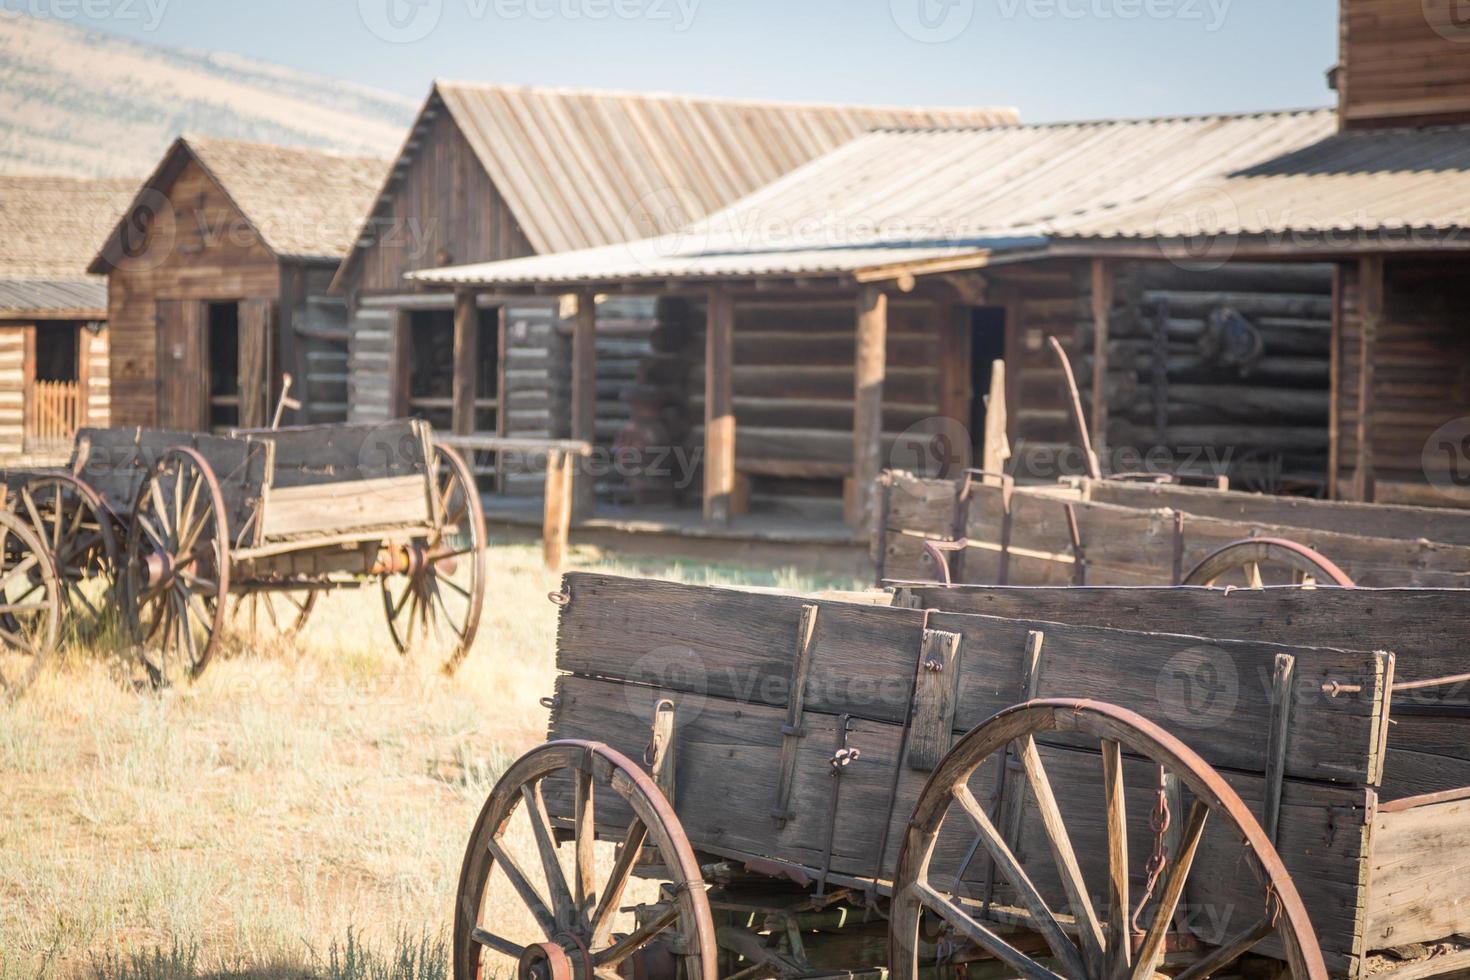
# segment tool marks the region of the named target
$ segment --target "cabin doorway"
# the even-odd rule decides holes
[[[69,445],[83,421],[83,362],[80,324],[73,322],[40,323],[30,329],[32,340],[27,374],[30,386],[25,423],[25,447],[31,451],[52,451]]]
[[[219,431],[241,425],[240,318],[240,307],[238,303],[222,302],[206,303],[205,331],[205,346],[206,362],[209,366],[208,409],[208,426],[211,431]]]
[[[502,373],[501,368],[501,310],[496,307],[478,309],[474,347],[471,363],[465,366],[473,382],[473,418],[467,419],[455,418],[454,385],[456,362],[454,312],[448,309],[411,311],[408,318],[409,334],[405,346],[407,357],[406,414],[426,420],[436,429],[447,432],[495,434],[500,431]]]
[[[970,386],[971,390],[970,411],[967,423],[970,433],[974,464],[978,468],[983,468],[985,458],[985,441],[986,425],[989,413],[988,398],[992,385],[995,361],[1005,361],[1007,322],[1005,307],[988,306],[972,308],[970,320]],[[1004,406],[997,406],[1003,414]]]

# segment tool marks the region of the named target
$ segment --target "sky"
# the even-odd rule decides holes
[[[904,104],[1017,106],[1027,122],[1323,106],[1333,102],[1324,75],[1336,60],[1336,0],[258,0],[0,0],[34,13],[63,13],[93,26],[151,43],[236,53],[396,92],[420,100],[437,78],[771,99]]]

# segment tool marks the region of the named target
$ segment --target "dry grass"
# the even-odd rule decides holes
[[[117,662],[94,652],[74,651],[49,668],[19,704],[0,708],[0,979],[80,975],[106,980],[170,980],[183,977],[312,976],[423,980],[443,975],[453,887],[469,830],[491,784],[515,756],[544,738],[545,712],[538,702],[552,687],[555,609],[544,597],[557,585],[528,545],[494,547],[488,602],[476,648],[454,680],[395,652],[388,642],[375,590],[329,595],[303,635],[291,644],[251,648],[215,662],[193,687],[154,693],[134,688]],[[616,570],[685,580],[808,587],[849,583],[811,582],[791,573],[648,564]]]

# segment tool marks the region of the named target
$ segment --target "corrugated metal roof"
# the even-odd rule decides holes
[[[122,213],[137,187],[137,180],[98,180],[43,176],[0,176],[0,279],[43,279],[82,276],[96,251]]]
[[[1126,206],[1303,149],[1336,131],[1336,115],[1329,110],[1242,115],[963,129],[889,130],[865,135],[681,232],[629,245],[416,273],[413,280],[445,284],[510,284],[621,281],[675,276],[704,277],[851,272],[898,263],[941,261],[977,251],[1034,248],[1083,216]]]
[[[675,95],[549,89],[437,81],[420,119],[442,104],[456,122],[537,252],[548,253],[599,246],[671,232],[726,206],[796,168],[873,129],[896,126],[969,126],[1015,123],[1018,114],[1011,108],[913,108],[760,102]],[[395,170],[402,172],[417,146],[411,137]],[[378,200],[392,192],[391,180]]]
[[[1302,148],[1197,184],[1179,194],[1156,193],[1132,205],[1070,222],[1063,238],[1167,238],[1192,235],[1284,236],[1288,244],[1331,246],[1335,243],[1315,237],[1322,232],[1362,232],[1363,240],[1405,231],[1433,231],[1421,241],[1428,246],[1453,241],[1453,233],[1470,230],[1470,125],[1419,130],[1363,130],[1331,135]],[[1470,245],[1470,235],[1459,235],[1460,245]]]
[[[141,206],[147,194],[166,190],[187,158],[195,160],[220,186],[278,258],[341,260],[357,237],[361,217],[388,172],[388,161],[310,150],[187,135],[177,140],[141,188],[134,184],[134,206]],[[93,262],[92,271],[106,271],[106,246]],[[114,226],[114,238],[121,226]]]
[[[60,317],[83,319],[105,319],[107,314],[107,287],[105,278],[98,276],[86,276],[68,279],[29,280],[17,279],[0,279],[0,316],[13,318],[22,317]]]

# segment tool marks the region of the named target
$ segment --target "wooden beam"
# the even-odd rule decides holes
[[[572,383],[571,438],[595,444],[596,400],[597,375],[595,334],[596,324],[596,307],[595,294],[588,292],[577,293],[577,306],[572,339]],[[578,466],[573,495],[573,515],[575,519],[584,519],[592,516],[595,500],[594,479],[584,464]]]
[[[936,300],[933,309],[935,328],[938,334],[938,343],[935,347],[940,388],[940,416],[953,420],[968,430],[971,420],[971,403],[976,394],[972,390],[972,332],[970,328],[971,308],[966,304],[949,300]],[[977,433],[971,433],[970,444],[975,445]],[[945,473],[944,476],[955,477],[956,473]]]
[[[1093,350],[1091,408],[1092,433],[1095,450],[1103,458],[1107,453],[1107,389],[1109,317],[1114,297],[1114,271],[1106,260],[1094,258],[1091,269],[1091,307],[1093,327]]]
[[[704,518],[709,521],[727,523],[732,510],[735,481],[736,424],[733,405],[734,316],[733,299],[728,289],[718,288],[709,293],[707,309],[705,385]]]
[[[1341,499],[1340,479],[1341,461],[1342,335],[1345,294],[1344,288],[1345,270],[1341,263],[1333,265],[1332,276],[1332,309],[1330,333],[1329,369],[1329,447],[1327,481],[1327,499],[1332,500]]]
[[[1357,447],[1354,481],[1354,500],[1372,502],[1374,494],[1373,424],[1372,419],[1374,400],[1376,341],[1383,314],[1384,292],[1384,261],[1382,256],[1369,256],[1360,260],[1358,291],[1360,313],[1358,396],[1356,431]]]
[[[871,531],[877,521],[877,480],[883,468],[883,391],[886,374],[886,344],[888,321],[888,298],[878,286],[868,285],[858,289],[857,304],[853,461],[854,484],[848,522],[864,533]]]
[[[452,390],[452,431],[457,434],[469,434],[476,431],[475,416],[476,380],[478,375],[479,343],[477,294],[473,291],[467,290],[455,293]]]

